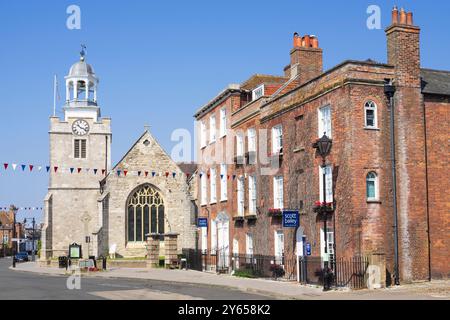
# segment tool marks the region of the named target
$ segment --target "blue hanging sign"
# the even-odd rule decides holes
[[[206,218],[198,218],[198,227],[208,227],[208,219]]]
[[[311,256],[311,245],[308,241],[308,243],[306,243],[306,252],[307,256]]]
[[[290,228],[294,228],[299,227],[299,214],[298,210],[287,210],[283,211],[283,227]]]

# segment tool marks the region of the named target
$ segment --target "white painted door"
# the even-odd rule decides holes
[[[218,265],[224,267],[228,267],[229,265],[229,221],[221,221],[217,223],[218,244],[219,256]]]

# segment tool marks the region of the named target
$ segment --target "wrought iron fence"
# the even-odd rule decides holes
[[[205,250],[183,249],[183,254],[186,259],[188,268],[200,271],[211,271],[227,273],[232,272],[239,273],[243,273],[247,276],[288,280],[293,281],[297,281],[297,257],[284,255],[280,257],[264,255],[231,254],[226,250]],[[330,261],[328,265],[332,273],[331,285],[335,287],[348,287],[352,289],[361,289],[367,287],[369,259],[364,256],[356,256],[348,258],[339,258],[335,261]],[[304,256],[299,258],[298,282],[305,284],[324,285],[324,271],[325,263],[320,256]]]
[[[367,270],[369,263],[368,257],[362,256],[356,256],[348,258],[339,258],[335,261],[331,261],[327,264],[331,270],[332,274],[331,284],[336,287],[348,287],[352,289],[359,289],[366,288],[368,277]],[[321,257],[310,256],[300,257],[299,283],[307,284],[324,285],[324,279],[326,275],[324,271],[325,263]]]

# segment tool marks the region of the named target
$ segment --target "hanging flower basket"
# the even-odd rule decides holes
[[[268,211],[269,216],[281,216],[282,214],[282,209],[274,208],[270,208]]]
[[[331,202],[326,202],[316,201],[313,208],[314,212],[319,213],[330,213],[334,211],[333,203]]]

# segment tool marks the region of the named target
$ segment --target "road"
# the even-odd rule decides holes
[[[67,286],[67,276],[51,276],[10,270],[11,259],[0,258],[0,300],[24,300],[83,300],[116,299],[163,300],[186,300],[197,299],[218,300],[222,299],[229,300],[237,300],[274,299],[269,297],[221,287],[193,284],[167,282],[154,280],[117,279],[82,277],[80,281],[80,289],[69,290]]]

